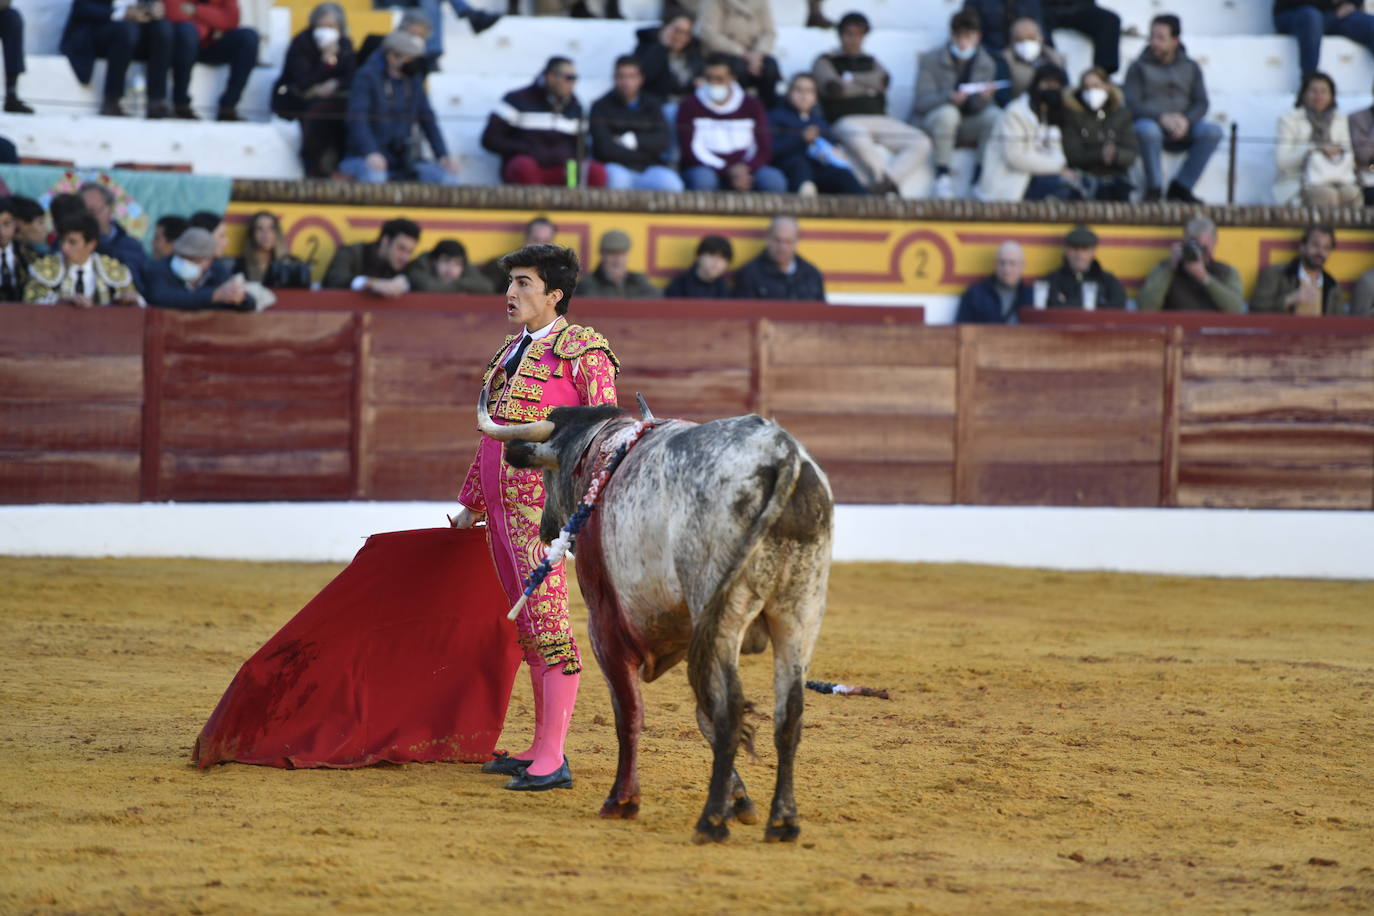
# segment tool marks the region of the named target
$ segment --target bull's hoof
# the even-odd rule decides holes
[[[693,839],[694,843],[701,844],[712,842],[720,843],[728,840],[730,834],[728,826],[723,818],[714,815],[710,817],[703,817],[696,826],[696,832]]]
[[[637,796],[627,800],[618,800],[613,797],[608,797],[604,802],[600,810],[599,817],[609,819],[636,819],[640,809],[640,801]]]
[[[742,825],[755,825],[759,819],[757,811],[751,799],[746,796],[741,796],[734,801],[731,817]]]
[[[800,832],[800,824],[795,818],[773,820],[766,826],[764,837],[767,842],[794,842],[798,839]]]

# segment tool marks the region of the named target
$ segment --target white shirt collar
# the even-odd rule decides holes
[[[563,316],[558,316],[549,324],[538,330],[531,332],[526,329],[523,333],[531,338],[531,340],[539,340],[547,336],[553,332],[554,328],[558,321]]]

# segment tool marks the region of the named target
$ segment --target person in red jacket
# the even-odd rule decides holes
[[[172,63],[173,78],[172,99],[176,118],[196,119],[189,97],[189,83],[192,64],[196,62],[230,66],[229,76],[218,106],[217,119],[221,121],[240,121],[237,106],[258,56],[259,36],[255,29],[239,27],[240,15],[237,0],[167,0],[166,16],[174,28]]]

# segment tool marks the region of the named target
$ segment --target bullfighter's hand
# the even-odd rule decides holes
[[[461,506],[455,515],[449,517],[450,526],[455,529],[466,529],[474,527],[477,522],[481,520],[482,515],[474,512],[466,506]]]
[[[90,297],[83,295],[74,295],[66,300],[67,304],[80,308],[90,308],[94,306],[94,302]]]

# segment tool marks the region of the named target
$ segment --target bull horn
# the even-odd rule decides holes
[[[636,392],[636,397],[641,414],[641,421],[648,421],[655,418],[648,406],[646,401],[641,393]]]
[[[530,423],[509,425],[497,425],[490,417],[487,406],[490,388],[489,383],[482,388],[477,407],[478,430],[492,439],[504,442],[519,440],[534,442],[546,442],[552,435],[556,426],[552,421],[544,420]]]

